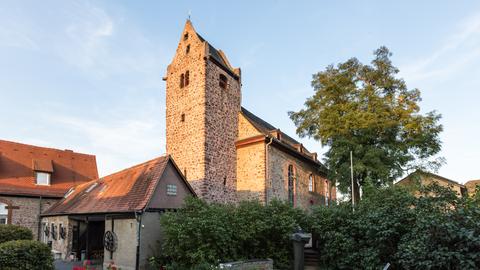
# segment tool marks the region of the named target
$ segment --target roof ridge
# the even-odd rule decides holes
[[[92,181],[100,180],[100,179],[112,176],[129,170],[143,166],[145,166],[155,161],[159,161],[161,158],[165,158],[169,156],[169,155],[165,153],[165,154],[141,163],[139,164],[134,165],[130,167],[125,168],[119,171],[114,172],[108,175],[103,176],[93,180]]]
[[[63,149],[63,150],[58,148],[48,147],[41,146],[30,144],[23,143],[11,141],[0,139],[0,143],[4,142],[5,143],[13,144],[31,147],[44,149],[47,150],[51,150],[63,152],[67,152],[76,154],[90,156],[94,157],[97,155],[77,152],[74,151],[69,149]]]

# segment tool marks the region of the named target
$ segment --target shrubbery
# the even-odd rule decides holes
[[[53,270],[53,258],[49,247],[46,245],[37,241],[29,240],[17,240],[15,241],[11,241],[0,244],[0,268],[7,270],[21,269],[24,270]]]
[[[364,191],[364,197],[353,212],[350,203],[343,203],[339,205],[314,207],[308,214],[285,203],[276,201],[264,206],[257,202],[242,202],[238,206],[214,204],[209,204],[197,199],[188,199],[185,206],[177,212],[168,213],[161,219],[166,238],[163,247],[163,257],[154,261],[170,265],[170,269],[190,269],[198,267],[209,269],[221,262],[257,258],[273,258],[276,269],[290,269],[292,260],[292,244],[288,237],[299,226],[308,231],[312,231],[319,240],[319,253],[323,269],[382,269],[387,263],[391,264],[390,270],[395,269],[480,269],[480,189],[477,198],[458,198],[452,190],[435,185],[421,188],[420,197],[415,197],[412,193],[399,187],[379,189],[366,187]]]
[[[327,208],[323,207],[315,208],[312,215],[313,230],[318,236],[320,240],[320,258],[326,269],[380,269],[388,263],[392,264],[389,269],[480,269],[480,213],[479,200],[475,198],[471,199],[459,198],[451,190],[434,185],[425,187],[421,191],[421,196],[417,198],[407,191],[397,187],[378,190],[366,190],[364,198],[353,213],[349,204],[341,204],[337,206]]]
[[[176,269],[189,268],[199,265],[216,265],[220,262],[259,258],[273,258],[276,269],[289,269],[292,257],[292,244],[289,239],[291,233],[299,226],[307,228],[307,217],[302,210],[292,208],[286,203],[275,201],[263,207],[259,202],[242,202],[237,206],[206,203],[198,199],[191,198],[186,201],[185,207],[174,213],[167,213],[162,218],[162,224],[166,239],[162,247],[163,258],[159,259],[166,264],[174,264]]]
[[[0,225],[0,244],[8,241],[15,240],[31,240],[33,239],[33,235],[30,229],[29,229],[25,227],[14,225]]]

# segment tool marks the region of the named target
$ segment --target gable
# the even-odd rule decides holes
[[[169,161],[165,168],[163,173],[159,181],[147,207],[147,209],[169,209],[180,208],[183,204],[186,197],[191,196],[195,196],[191,189],[178,170],[172,161]],[[175,186],[176,191],[176,195],[170,195],[167,193],[169,184]]]
[[[239,113],[238,133],[237,139],[239,140],[243,139],[260,135],[264,134],[258,130],[251,122],[247,120],[245,116],[241,113]]]

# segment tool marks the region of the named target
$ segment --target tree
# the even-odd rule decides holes
[[[320,141],[322,145],[328,147],[325,163],[329,170],[329,177],[339,183],[339,191],[351,194],[350,159],[350,151],[353,151],[354,167],[355,197],[358,201],[360,187],[369,184],[378,187],[388,185],[409,170],[418,169],[437,169],[443,162],[443,158],[431,159],[442,149],[439,135],[443,128],[438,122],[441,116],[434,111],[421,115],[419,104],[421,98],[419,89],[408,89],[403,79],[397,77],[399,70],[392,65],[390,51],[385,47],[381,47],[374,52],[374,58],[370,65],[363,64],[354,57],[336,66],[330,65],[323,71],[313,75],[312,86],[316,94],[306,100],[304,108],[297,112],[289,112],[289,116],[294,122],[300,137],[308,136]]]

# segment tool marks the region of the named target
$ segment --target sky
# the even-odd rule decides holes
[[[423,99],[421,105],[423,113],[435,110],[442,114],[441,124],[445,127],[441,137],[444,145],[440,154],[447,162],[438,172],[442,176],[461,182],[480,178],[479,161],[480,143],[477,137],[480,133],[480,64],[480,1],[178,1],[26,1],[0,0],[0,139],[95,154],[101,176],[114,172],[161,155],[165,152],[165,83],[162,79],[176,49],[185,21],[189,15],[196,30],[214,46],[226,53],[232,65],[242,69],[242,105],[251,111],[295,138],[295,127],[286,112],[300,110],[306,98],[314,94],[310,84],[313,74],[355,56],[364,63],[371,61],[373,50],[385,44],[393,53],[392,60],[409,87],[421,89]],[[301,141],[308,149],[322,154],[327,150],[318,142],[304,137]]]

